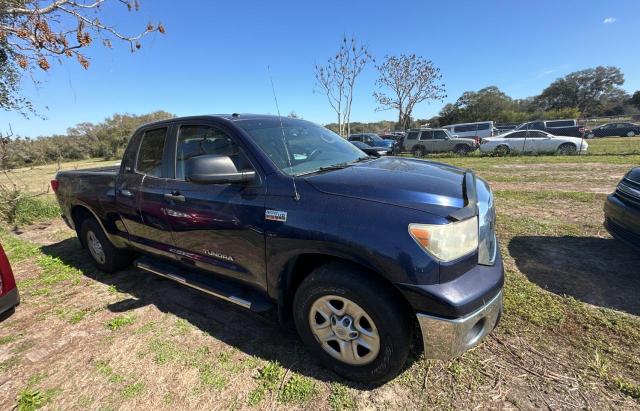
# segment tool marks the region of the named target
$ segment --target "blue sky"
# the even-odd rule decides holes
[[[336,51],[343,34],[353,35],[366,44],[379,61],[386,54],[415,53],[430,59],[441,69],[448,96],[445,102],[454,101],[464,91],[495,85],[515,98],[535,95],[556,78],[573,71],[600,65],[614,65],[622,68],[626,78],[625,89],[631,92],[640,89],[640,46],[638,30],[640,19],[640,0],[615,1],[467,1],[425,2],[397,0],[392,2],[374,1],[201,1],[141,0],[141,12],[131,14],[119,7],[105,7],[103,19],[130,33],[144,27],[148,21],[162,21],[168,34],[147,36],[140,51],[131,54],[127,45],[115,42],[112,50],[97,44],[88,54],[92,65],[86,72],[73,59],[65,64],[53,64],[50,72],[37,74],[41,84],[35,87],[30,80],[24,81],[24,90],[47,119],[25,119],[14,113],[0,112],[0,131],[6,131],[10,123],[15,134],[32,137],[64,132],[69,127],[84,121],[97,122],[116,112],[142,113],[162,109],[181,115],[240,112],[276,113],[267,69],[270,65],[282,114],[295,111],[306,119],[325,124],[334,121],[334,115],[323,95],[314,91],[313,64],[323,61]],[[370,65],[358,80],[352,116],[352,121],[373,121],[398,117],[394,111],[377,111],[373,96],[376,69]],[[433,102],[417,106],[413,116],[424,118],[437,114],[444,103]]]

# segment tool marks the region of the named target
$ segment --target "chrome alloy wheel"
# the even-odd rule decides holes
[[[99,264],[105,264],[106,258],[102,245],[93,231],[87,231],[87,245],[92,256]]]
[[[380,350],[380,338],[377,328],[369,315],[357,304],[346,298],[333,295],[327,295],[319,298],[312,305],[309,314],[309,322],[311,330],[318,342],[329,355],[345,363],[352,365],[364,365],[373,361],[377,356]]]

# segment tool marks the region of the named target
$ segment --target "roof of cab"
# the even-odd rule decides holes
[[[260,119],[277,119],[280,117],[276,115],[241,113],[234,113],[230,114],[215,114],[191,116],[176,117],[168,119],[151,122],[143,124],[138,128],[153,126],[182,121],[198,121],[216,119],[222,119],[228,121],[253,120]]]

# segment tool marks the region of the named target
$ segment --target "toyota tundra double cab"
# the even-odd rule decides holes
[[[282,325],[295,328],[311,353],[342,377],[376,385],[393,378],[404,367],[415,331],[420,332],[426,358],[452,359],[477,344],[497,326],[502,310],[503,267],[495,232],[495,210],[490,186],[471,171],[435,162],[397,157],[372,158],[330,130],[303,120],[270,116],[236,114],[177,118],[141,126],[132,136],[119,167],[58,172],[52,182],[63,216],[99,269],[109,273],[133,264],[138,268],[256,312],[275,310]]]

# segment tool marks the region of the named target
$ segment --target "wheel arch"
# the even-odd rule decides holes
[[[278,281],[278,317],[281,324],[287,326],[293,325],[292,306],[294,297],[297,290],[301,283],[319,266],[332,263],[338,263],[369,274],[378,282],[384,286],[392,292],[402,304],[404,309],[408,314],[412,314],[414,311],[409,302],[399,289],[381,273],[371,267],[343,256],[321,253],[306,252],[292,257],[283,268],[280,273]]]
[[[125,246],[121,240],[114,235],[114,227],[109,227],[108,222],[105,226],[105,222],[89,207],[83,204],[74,204],[70,210],[70,216],[73,223],[73,226],[81,243],[84,247],[84,240],[81,238],[80,231],[82,223],[87,219],[92,219],[96,220],[111,243],[118,248],[124,248]]]

